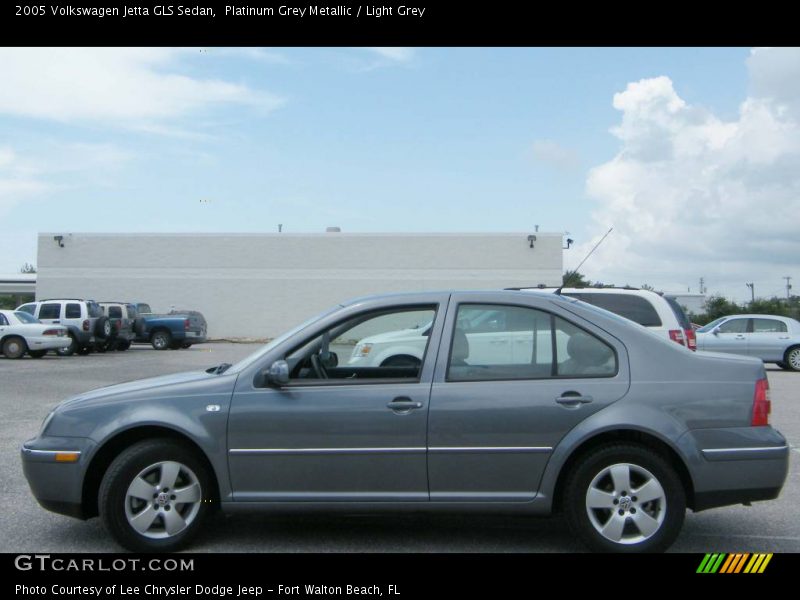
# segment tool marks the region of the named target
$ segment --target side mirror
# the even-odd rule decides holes
[[[715,336],[718,336],[720,332],[720,328],[718,327],[717,327],[712,330],[712,334]]]
[[[287,385],[290,381],[289,364],[284,360],[277,360],[269,368],[266,374],[266,380],[268,384],[279,386]]]

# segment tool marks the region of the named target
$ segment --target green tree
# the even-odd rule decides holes
[[[30,264],[26,262],[20,269],[20,273],[27,274],[36,273],[37,271],[35,265]]]
[[[562,285],[565,287],[589,287],[593,285],[591,281],[587,279],[584,275],[574,270],[567,270],[564,274],[562,280]]]

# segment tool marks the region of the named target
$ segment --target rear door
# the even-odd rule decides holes
[[[764,318],[752,318],[751,332],[747,333],[748,341],[748,354],[768,362],[775,361],[782,361],[790,338],[787,325],[784,321],[778,319]]]
[[[552,304],[534,298],[511,305],[496,302],[497,295],[482,293],[459,293],[453,295],[448,312],[431,394],[428,439],[428,476],[432,501],[466,502],[473,501],[530,501],[536,494],[543,471],[553,449],[567,432],[584,419],[625,395],[629,387],[629,375],[624,345],[574,316],[553,312]],[[479,336],[463,326],[482,312],[501,312],[503,327],[494,332],[496,339],[505,338],[514,351],[509,359],[504,346],[498,343],[496,356],[472,353],[472,343]]]

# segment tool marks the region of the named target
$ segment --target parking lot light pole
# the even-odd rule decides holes
[[[751,304],[753,303],[755,298],[754,295],[754,283],[746,283],[745,285],[750,289],[751,293]]]

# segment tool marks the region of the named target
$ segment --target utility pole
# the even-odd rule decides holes
[[[700,294],[705,294],[704,282],[704,278],[702,276],[699,281],[699,290]]]
[[[751,293],[751,304],[754,303],[754,283],[746,283],[745,285],[750,289]]]
[[[786,280],[786,289],[787,299],[790,299],[791,295],[791,291],[792,287],[790,282],[792,278],[789,276],[784,276],[786,277],[782,277]]]

